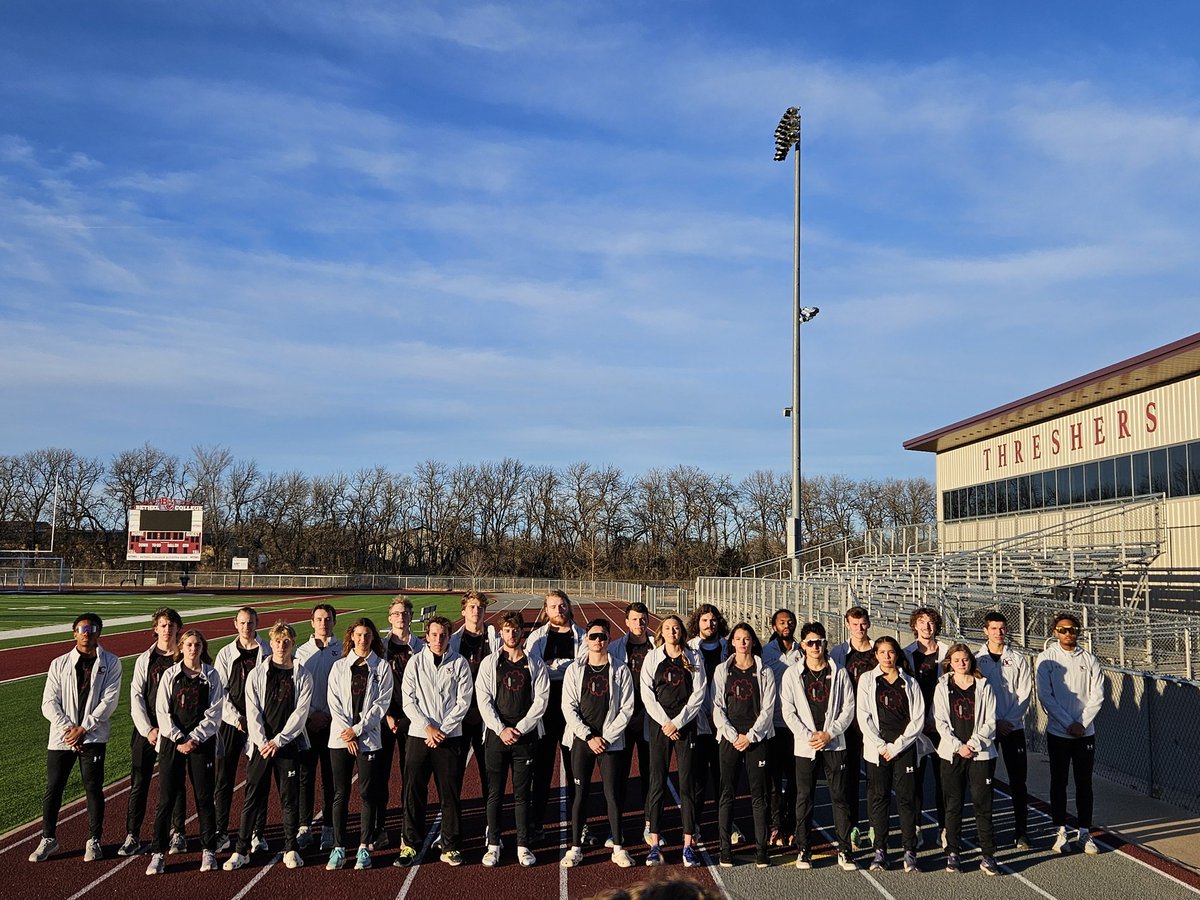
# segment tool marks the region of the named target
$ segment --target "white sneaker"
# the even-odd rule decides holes
[[[500,847],[496,845],[490,845],[482,858],[481,863],[484,867],[494,867],[498,865],[500,858]]]
[[[293,869],[304,867],[304,862],[297,850],[286,851],[283,857],[283,862],[286,868]]]
[[[163,853],[153,853],[146,870],[146,875],[158,875],[162,873],[165,865]]]
[[[1091,833],[1080,828],[1078,836],[1078,840],[1085,854],[1093,856],[1098,855],[1099,849]]]
[[[622,868],[628,868],[634,866],[634,861],[630,854],[621,846],[613,846],[611,857],[613,863]]]
[[[569,868],[577,866],[582,862],[582,851],[580,847],[573,847],[567,850],[561,860],[561,866],[565,868]]]
[[[296,836],[296,844],[299,849],[307,849],[312,839],[312,833],[309,826],[305,825],[298,828]]]
[[[840,869],[844,871],[856,871],[858,866],[847,854],[838,852],[837,864]]]
[[[89,838],[85,844],[84,862],[91,862],[103,859],[103,853],[100,841],[94,838]]]
[[[320,849],[323,851],[331,851],[334,846],[334,832],[332,827],[324,825],[321,829],[321,836]]]
[[[224,871],[233,871],[241,868],[245,866],[249,863],[249,856],[235,852],[226,860],[222,867]]]
[[[268,841],[260,834],[255,833],[252,837],[250,849],[251,853],[262,852],[267,852],[271,849]]]
[[[519,864],[523,867],[530,867],[536,864],[536,857],[528,847],[519,846],[517,849],[517,856]]]
[[[43,837],[35,851],[28,858],[29,862],[37,863],[45,860],[58,849],[59,844],[56,838],[48,837]]]
[[[612,849],[617,846],[615,843],[614,839],[611,835],[605,839],[604,846],[607,849]]]
[[[214,851],[204,850],[202,854],[202,860],[200,868],[201,872],[215,871],[218,867]]]
[[[174,855],[181,854],[187,852],[187,843],[186,836],[182,833],[173,831],[170,835],[168,846],[168,855]]]
[[[1062,854],[1068,852],[1070,841],[1065,826],[1060,826],[1057,830],[1056,836],[1052,846],[1052,852]]]

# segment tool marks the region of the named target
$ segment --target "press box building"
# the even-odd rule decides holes
[[[1200,563],[1200,333],[1194,335],[909,440],[904,448],[934,453],[938,504],[938,537],[943,552],[978,549],[1041,530],[1061,529],[1065,523],[1078,522],[1082,538],[1115,546],[1136,537],[1130,533],[1144,527],[1158,533],[1157,554],[1140,574],[1152,606],[1197,610]]]

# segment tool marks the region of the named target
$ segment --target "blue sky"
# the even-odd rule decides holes
[[[774,126],[787,105],[801,105],[804,127],[803,301],[823,310],[804,330],[804,471],[871,477],[933,476],[932,456],[903,451],[903,440],[1200,330],[1200,6],[1194,3],[590,2],[60,2],[9,0],[0,50],[0,454],[60,445],[103,458],[146,442],[185,456],[194,445],[222,445],[268,469],[322,473],[380,464],[403,472],[422,459],[614,464],[631,473],[683,463],[734,475],[788,467],[791,339],[792,166],[772,162]]]

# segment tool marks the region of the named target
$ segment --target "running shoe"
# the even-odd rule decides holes
[[[645,861],[645,866],[659,866],[663,864],[662,852],[659,846],[651,846]]]
[[[520,846],[517,849],[517,857],[519,864],[523,867],[530,867],[536,864],[536,857],[528,847]]]
[[[230,849],[232,845],[232,841],[227,833],[222,833],[217,836],[215,847],[216,852],[224,852]],[[172,834],[172,842],[175,836],[177,833]],[[184,846],[186,850],[186,842]],[[171,852],[175,852],[173,849]]]
[[[582,829],[580,845],[583,846],[595,846],[599,843],[599,839],[592,833],[589,826],[585,824]]]
[[[392,864],[396,867],[409,867],[413,865],[416,859],[416,850],[413,848],[402,843],[399,849],[398,855],[396,859]]]
[[[384,850],[390,846],[390,839],[386,831],[387,830],[380,830],[375,840],[371,843],[370,848],[372,851],[379,850]]]
[[[202,860],[200,868],[201,872],[217,871],[218,867],[215,853],[209,850],[202,851]]]
[[[560,863],[563,868],[571,868],[579,865],[582,861],[582,848],[574,846],[569,848],[562,858]]]
[[[28,857],[29,861],[35,863],[43,861],[56,851],[59,845],[57,839],[53,837],[43,837],[40,842],[36,850]]]
[[[321,836],[320,849],[323,851],[329,851],[333,849],[334,845],[334,833],[332,827],[323,826],[321,830]]]
[[[357,851],[354,870],[366,870],[372,867],[370,852],[366,846],[360,846]]]
[[[297,830],[296,839],[296,844],[299,849],[307,849],[313,837],[310,827],[306,825],[301,827]]]
[[[283,857],[283,862],[286,868],[291,869],[299,868],[304,866],[304,862],[298,851],[294,850],[286,851]]]
[[[869,871],[884,871],[888,869],[888,863],[885,850],[877,849],[874,853],[872,861],[869,866]]]
[[[344,848],[340,847],[335,847],[331,852],[328,861],[326,865],[326,869],[331,871],[340,869],[345,865],[346,859],[346,853]]]
[[[856,826],[851,829],[849,838],[851,849],[865,849],[865,844],[862,839],[862,833],[859,828]]]
[[[813,866],[812,863],[810,851],[807,849],[803,849],[798,853],[795,864],[795,868],[802,870],[811,870]]]
[[[837,860],[838,867],[844,871],[858,871],[858,866],[848,854],[841,852],[839,852]]]
[[[905,851],[903,859],[903,867],[905,873],[916,873],[920,871],[917,859],[916,853],[912,851]]]
[[[723,850],[720,855],[719,866],[725,868],[732,868],[735,864],[732,852],[727,850]]]
[[[84,862],[91,862],[103,859],[103,851],[99,840],[95,838],[89,838],[85,845]]]
[[[989,856],[985,856],[981,858],[980,869],[984,874],[991,876],[996,876],[1002,873],[994,858]]]
[[[755,864],[756,868],[767,868],[771,865],[768,851],[764,848],[756,853],[756,859]]]
[[[221,867],[225,871],[234,871],[243,867],[249,863],[249,855],[234,852]]]
[[[139,853],[141,849],[141,841],[132,834],[128,834],[124,842],[117,851],[118,855],[124,857],[135,855]]]
[[[186,837],[182,832],[171,831],[168,847],[168,854],[173,855],[182,854],[187,852],[187,842]],[[226,835],[226,843],[229,839]]]
[[[461,853],[457,850],[446,850],[440,854],[440,859],[443,863],[453,867],[461,866],[462,862],[462,858]]]
[[[682,859],[684,867],[698,867],[701,863],[693,845],[688,845],[683,848],[682,855]]]
[[[1016,837],[1014,844],[1014,849],[1021,851],[1027,851],[1031,849],[1031,845],[1026,835],[1023,834]]]
[[[1081,829],[1080,832],[1080,839],[1083,851],[1086,854],[1092,856],[1098,855],[1099,849],[1097,844],[1091,834]]]
[[[612,851],[611,858],[613,863],[622,868],[628,868],[634,866],[634,861],[630,854],[622,846],[615,846]]]
[[[484,867],[495,867],[499,864],[500,856],[500,846],[490,845],[482,858],[481,863]]]
[[[1065,826],[1060,826],[1057,830],[1055,839],[1052,848],[1052,852],[1062,854],[1069,852],[1070,846],[1070,841]]]
[[[165,865],[164,854],[160,853],[153,853],[146,870],[146,875],[160,875],[164,870]]]
[[[260,833],[255,833],[252,837],[250,849],[251,853],[264,852],[269,852],[270,846],[267,840]]]
[[[953,873],[961,873],[961,869],[959,857],[958,853],[949,853],[946,855],[945,866],[945,871]]]

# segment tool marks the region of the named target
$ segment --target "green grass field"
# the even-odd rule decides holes
[[[59,634],[24,638],[16,637],[0,642],[0,649],[70,639],[70,623],[80,611],[94,610],[107,620],[141,616],[143,622],[103,630],[105,635],[126,631],[146,631],[148,647],[152,639],[148,617],[160,606],[172,606],[180,612],[187,627],[190,611],[260,604],[293,595],[241,597],[234,595],[197,595],[191,593],[179,596],[102,594],[59,595],[0,594],[0,631],[66,623]],[[40,816],[45,783],[45,755],[49,724],[39,712],[45,677],[37,675],[0,685],[0,720],[6,724],[0,731],[0,834]],[[120,704],[112,719],[112,731],[106,757],[106,781],[113,782],[129,775],[132,722],[129,709],[129,691],[134,661],[133,656],[123,659],[123,685]],[[386,629],[390,594],[354,594],[337,596],[329,601],[342,611],[339,622],[344,626],[360,616],[370,617],[381,630]],[[437,605],[439,613],[455,621],[459,616],[459,595],[410,595],[418,615],[424,605]],[[222,635],[208,634],[212,656],[234,636],[231,613]],[[83,795],[77,768],[64,795],[64,803]],[[311,608],[312,598],[301,598],[283,608]],[[307,640],[311,633],[306,623],[298,627],[298,640]],[[261,624],[270,627],[272,614],[265,610],[260,614]]]

